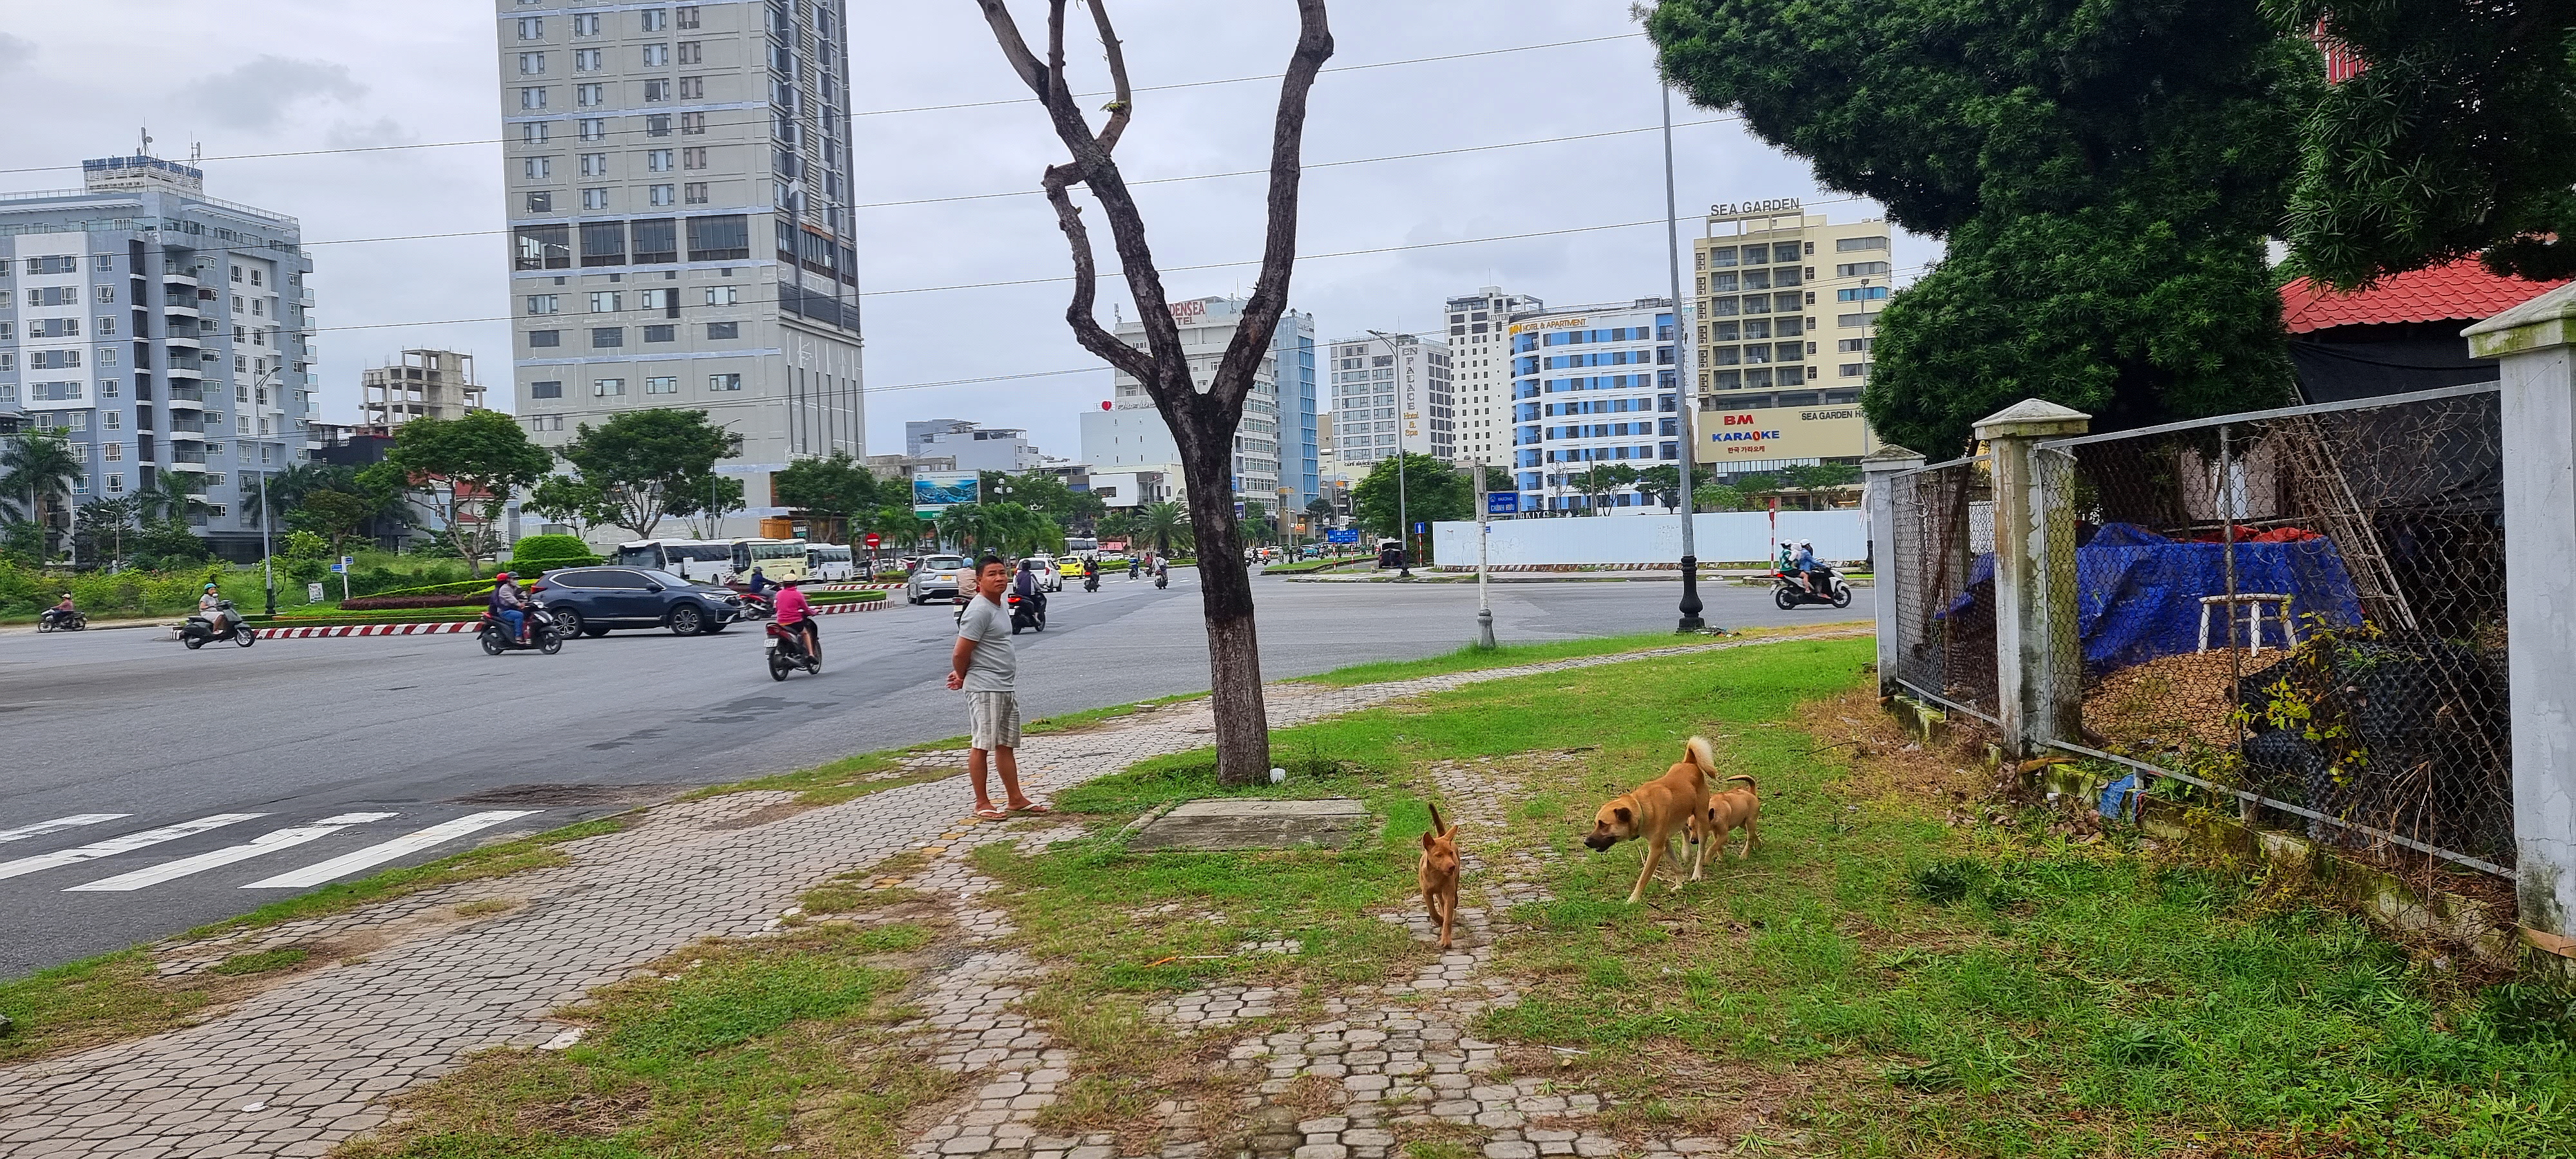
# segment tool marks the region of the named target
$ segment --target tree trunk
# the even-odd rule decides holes
[[[1196,548],[1211,666],[1211,705],[1215,717],[1219,783],[1231,786],[1257,783],[1266,778],[1270,762],[1265,698],[1262,686],[1254,607],[1238,522],[1233,515],[1231,445],[1215,448],[1213,455],[1192,453],[1203,448],[1185,448],[1183,456],[1200,460],[1187,463],[1185,482]]]

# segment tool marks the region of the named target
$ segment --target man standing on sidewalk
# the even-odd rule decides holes
[[[1007,562],[988,554],[977,562],[975,593],[961,619],[946,687],[967,692],[970,703],[970,750],[968,768],[976,793],[975,817],[987,820],[1004,820],[1010,812],[1045,813],[1047,807],[1033,804],[1021,793],[1014,754],[1020,739],[1020,718],[1013,689],[1016,671],[1009,612],[1001,597],[1013,574]],[[987,755],[998,765],[1008,811],[992,804],[987,787]]]

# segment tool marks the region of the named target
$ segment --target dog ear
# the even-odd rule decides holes
[[[1426,830],[1420,837],[1421,846],[1426,850],[1431,849],[1439,835],[1434,832]]]
[[[1442,835],[1445,840],[1454,840],[1460,827],[1453,821]]]
[[[1623,806],[1614,808],[1614,814],[1622,824],[1633,824],[1634,816],[1630,808]]]

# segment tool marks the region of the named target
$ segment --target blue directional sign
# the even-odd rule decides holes
[[[1357,544],[1359,537],[1359,532],[1355,529],[1328,529],[1325,534],[1326,541],[1335,544]]]
[[[1416,534],[1427,534],[1428,528],[1427,522],[1417,521],[1414,525],[1414,530]]]
[[[1520,493],[1513,492],[1489,492],[1486,497],[1488,515],[1503,515],[1518,514]]]

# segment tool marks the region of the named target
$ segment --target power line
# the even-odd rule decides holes
[[[192,162],[269,159],[508,144],[508,137],[437,142],[277,151],[196,158]],[[1326,67],[1323,72],[1351,72],[1543,50],[1638,38],[1642,33],[1624,33],[1615,35],[1389,61]],[[1009,99],[885,109],[851,111],[844,115],[847,119],[1035,103],[1034,95]],[[1132,86],[1133,92],[1159,92],[1278,79],[1281,74],[1258,75],[1148,86]],[[62,165],[0,168],[0,175],[78,169],[78,163]],[[1077,100],[1115,94],[1104,92],[1077,94]]]

